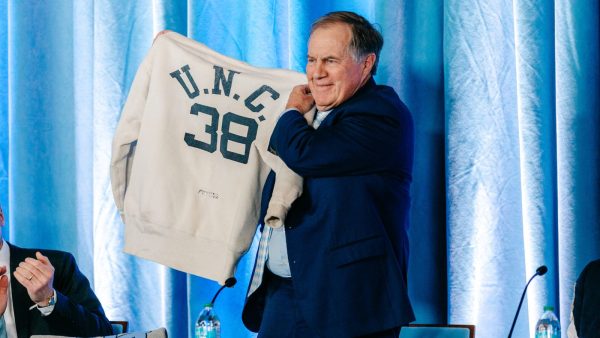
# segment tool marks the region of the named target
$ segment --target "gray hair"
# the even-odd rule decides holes
[[[352,33],[352,37],[349,46],[349,51],[356,63],[369,54],[374,53],[376,57],[371,73],[372,75],[376,74],[379,57],[383,44],[383,38],[380,32],[367,20],[363,17],[355,13],[347,11],[337,11],[328,13],[318,19],[312,24],[310,34],[312,34],[316,29],[339,23],[346,24],[350,26]]]

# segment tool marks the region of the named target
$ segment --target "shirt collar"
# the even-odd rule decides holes
[[[2,238],[2,246],[0,249],[0,265],[3,265],[7,267],[7,269],[9,268],[10,258],[10,249],[8,243],[4,240]]]

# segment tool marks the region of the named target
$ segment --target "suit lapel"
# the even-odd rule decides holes
[[[26,288],[19,283],[14,276],[14,272],[19,263],[23,261],[27,256],[26,251],[20,248],[14,246],[9,243],[10,252],[11,280],[12,301],[15,319],[15,324],[19,337],[24,336],[29,337],[29,306],[31,305],[31,301],[27,292]]]

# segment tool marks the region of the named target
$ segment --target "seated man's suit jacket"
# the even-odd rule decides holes
[[[579,338],[600,338],[600,259],[598,259],[587,264],[587,265],[581,273],[577,280],[576,284],[574,301],[573,314],[577,334]]]
[[[292,204],[285,222],[286,242],[295,298],[306,323],[322,337],[352,337],[385,330],[403,325],[415,319],[407,293],[407,277],[408,243],[407,234],[414,138],[412,116],[391,87],[377,85],[371,78],[354,96],[331,111],[316,130],[308,125],[300,113],[291,111],[282,115],[273,131],[270,146],[290,168],[304,178],[303,194]],[[245,324],[250,330],[257,331],[261,324],[266,289],[264,284],[247,298],[242,317]],[[263,195],[263,211],[273,185],[273,173],[265,184]]]
[[[11,279],[10,283],[15,320],[18,337],[29,337],[35,334],[78,336],[99,336],[112,334],[112,327],[104,312],[100,303],[90,286],[88,279],[80,272],[72,255],[63,251],[28,249],[20,248],[9,243],[10,250]],[[48,258],[55,269],[53,284],[57,297],[54,309],[50,315],[43,317],[38,309],[28,309],[34,304],[27,293],[27,289],[18,282],[14,276],[14,271],[18,264],[28,257],[35,258],[35,251],[39,251]]]

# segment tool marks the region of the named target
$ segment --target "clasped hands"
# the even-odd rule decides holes
[[[14,275],[15,279],[26,288],[30,299],[40,307],[47,306],[49,299],[53,296],[54,290],[53,291],[54,268],[47,257],[36,251],[36,258],[29,257],[19,264],[15,270]],[[9,283],[6,266],[0,266],[0,315],[3,315],[6,309],[8,300],[8,293]]]

